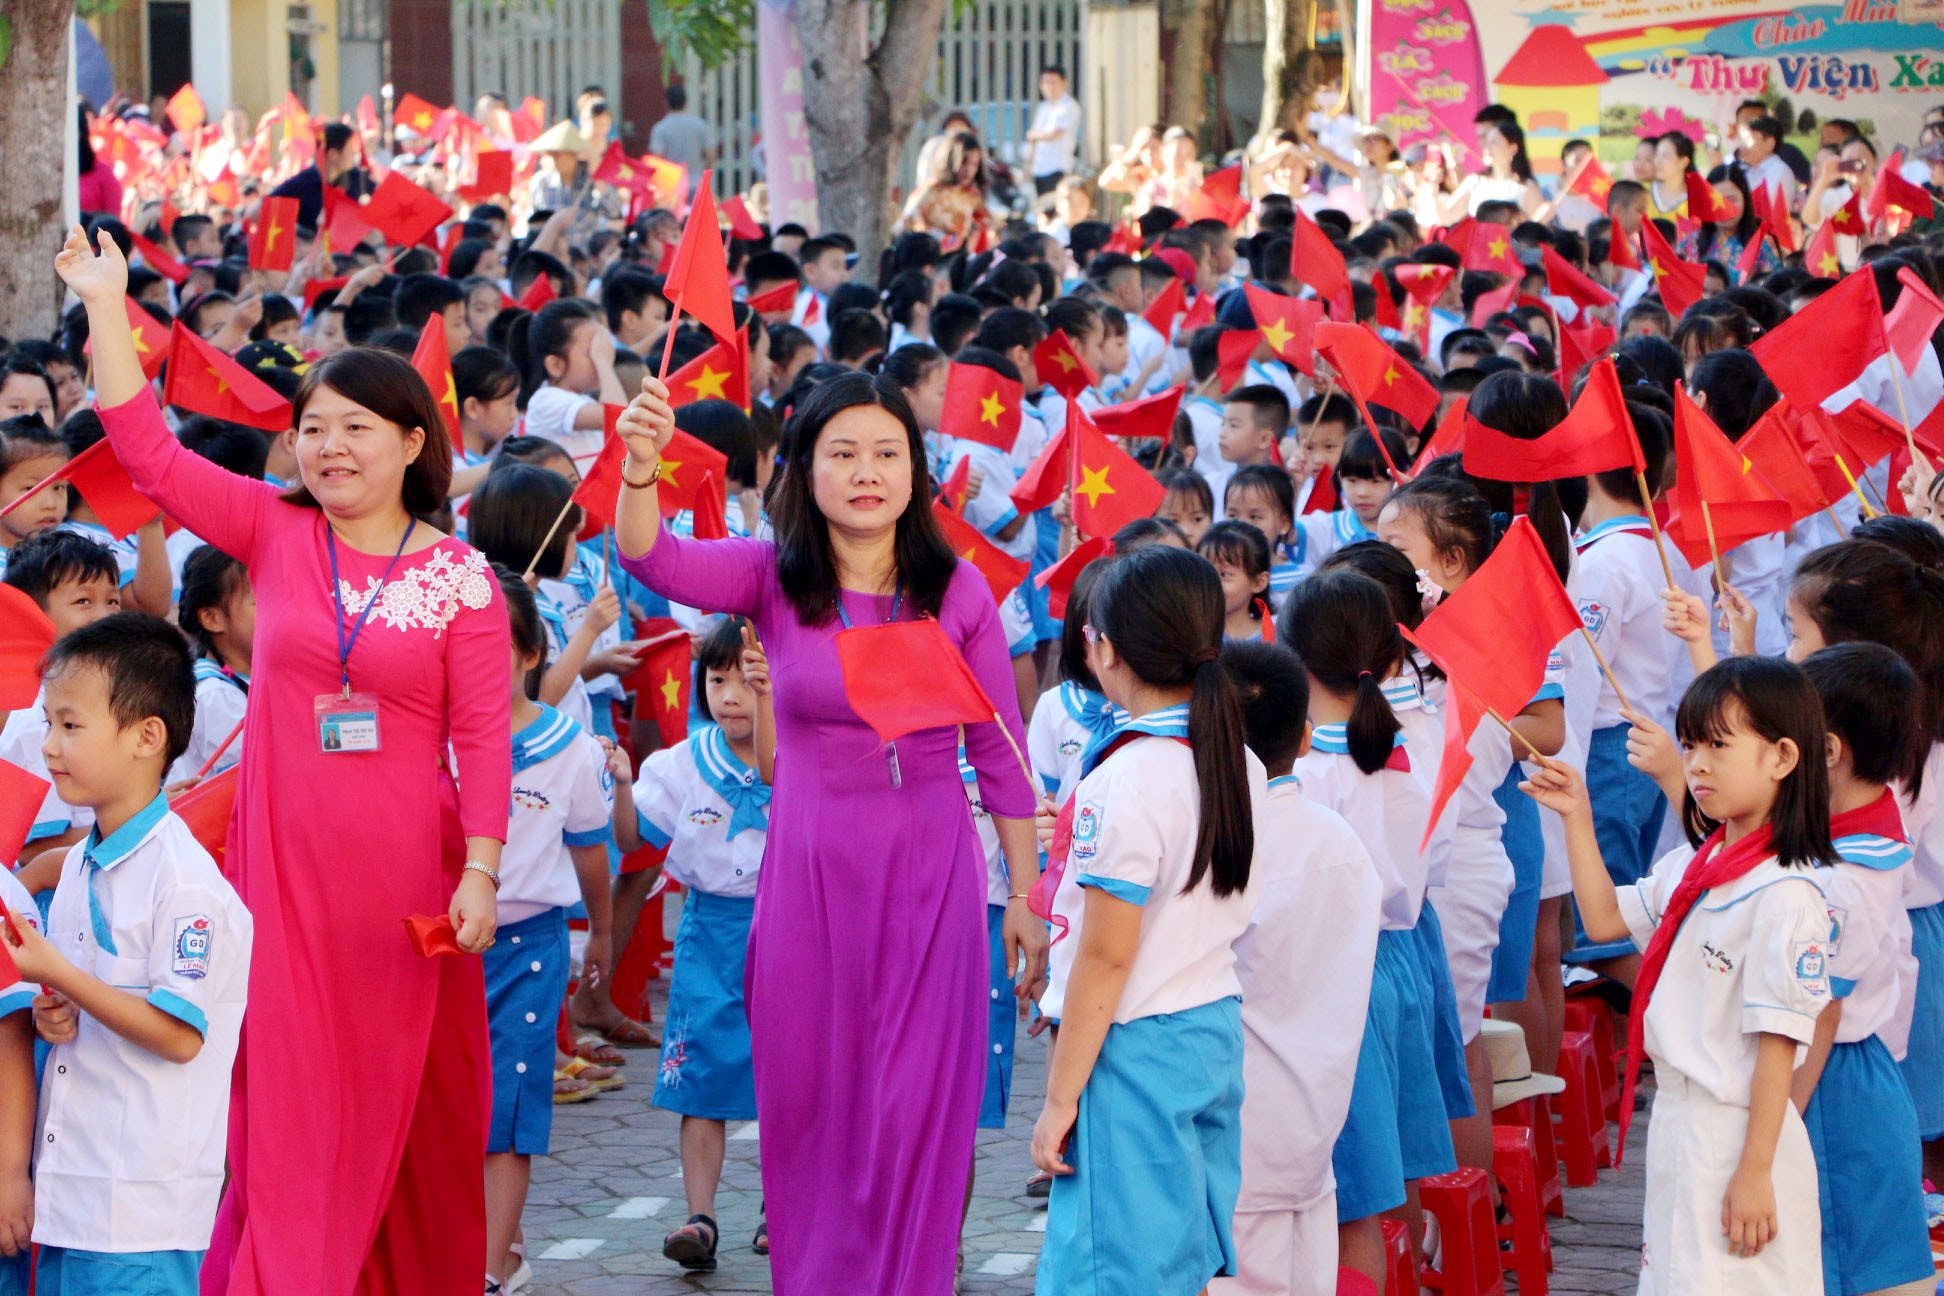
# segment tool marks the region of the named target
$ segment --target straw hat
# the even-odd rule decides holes
[[[1492,1068],[1493,1084],[1493,1109],[1497,1110],[1536,1095],[1554,1095],[1562,1092],[1566,1086],[1563,1078],[1533,1071],[1523,1029],[1516,1024],[1487,1018],[1482,1022],[1480,1035]]]
[[[569,152],[577,154],[585,154],[591,151],[590,145],[578,130],[572,121],[563,119],[536,138],[529,146],[530,151],[537,153],[550,153]]]

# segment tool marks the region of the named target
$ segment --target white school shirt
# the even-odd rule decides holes
[[[1834,844],[1843,861],[1828,871],[1823,887],[1831,919],[1829,970],[1832,994],[1844,1002],[1835,1042],[1850,1043],[1881,1035],[1893,1058],[1900,1059],[1907,1053],[1918,967],[1911,950],[1912,928],[1902,897],[1913,854],[1908,842],[1866,831],[1836,836]]]
[[[1051,442],[1053,433],[1044,422],[1032,401],[1023,401],[1021,409],[1021,426],[1008,457],[1015,479],[1027,471]]]
[[[1904,902],[1907,909],[1925,908],[1944,902],[1944,816],[1938,813],[1939,802],[1944,799],[1944,743],[1933,743],[1925,763],[1920,793],[1915,799],[1899,794],[1906,832],[1914,847],[1912,867],[1905,884]]]
[[[1368,529],[1354,511],[1345,506],[1329,512],[1314,512],[1301,515],[1296,521],[1296,528],[1304,535],[1298,549],[1297,565],[1300,578],[1314,572],[1338,550],[1362,541],[1376,539],[1375,533]]]
[[[512,736],[512,781],[508,833],[500,864],[499,920],[502,925],[518,922],[555,907],[570,907],[583,899],[570,849],[605,845],[610,836],[614,785],[601,746],[582,728],[552,708],[541,705],[539,717]]]
[[[1441,708],[1426,698],[1424,686],[1432,682],[1423,672],[1425,664],[1412,649],[1413,666],[1407,666],[1402,674],[1385,681],[1380,688],[1402,728],[1402,735],[1413,773],[1426,791],[1427,799],[1435,790],[1443,756],[1445,719]],[[1447,803],[1425,851],[1425,874],[1427,887],[1446,885],[1458,811],[1458,797],[1454,795]]]
[[[39,907],[9,867],[0,867],[0,901],[16,922],[41,930],[42,924]],[[21,1011],[31,1011],[33,998],[40,988],[36,985],[16,979],[11,982],[0,981],[0,1018]]]
[[[1130,717],[1098,693],[1091,692],[1072,681],[1065,681],[1042,694],[1027,728],[1027,755],[1044,791],[1054,799],[1056,805],[1063,804],[1079,782],[1081,759],[1092,745],[1110,735]]]
[[[683,885],[718,896],[746,897],[755,895],[767,830],[768,786],[734,754],[719,726],[710,724],[671,747],[652,753],[642,765],[633,792],[641,836],[653,846],[667,848],[666,873]]]
[[[575,634],[585,620],[589,607],[607,581],[606,562],[598,546],[577,546],[573,551],[573,561],[564,577],[557,579],[541,579],[539,588],[558,608],[568,636]],[[582,680],[590,698],[620,699],[625,695],[619,676],[603,674],[591,680]],[[589,650],[590,657],[619,646],[623,642],[622,621],[618,620],[596,636]]]
[[[1757,611],[1755,650],[1758,655],[1781,657],[1790,641],[1784,612],[1792,565],[1788,559],[1786,533],[1779,532],[1754,538],[1722,554],[1731,584],[1745,596]],[[1711,597],[1705,595],[1710,612],[1710,634],[1718,656],[1728,656],[1729,634],[1721,625]]]
[[[1081,107],[1069,93],[1056,100],[1041,99],[1035,107],[1030,129],[1035,132],[1057,132],[1053,138],[1032,143],[1027,146],[1032,174],[1036,177],[1064,174],[1073,170],[1077,155],[1078,132],[1081,121]]]
[[[138,560],[138,543],[134,533],[117,541],[107,528],[98,524],[69,519],[62,522],[56,529],[83,536],[107,549],[114,558],[118,569],[118,586],[125,589],[134,579]]]
[[[595,403],[594,397],[546,383],[538,388],[529,400],[525,413],[524,434],[541,437],[562,447],[573,460],[577,468],[584,477],[601,449],[605,434],[604,427],[575,428],[575,419],[582,408]]]
[[[1303,1211],[1315,1205],[1333,1190],[1332,1151],[1348,1112],[1364,1028],[1381,916],[1379,879],[1368,855],[1347,822],[1306,797],[1295,775],[1269,780],[1263,821],[1273,836],[1257,853],[1249,890],[1255,901],[1253,918],[1235,946],[1237,975],[1243,987],[1244,1073],[1242,1180],[1237,1211]]]
[[[962,781],[986,868],[988,905],[1006,906],[1010,901],[1011,892],[1009,868],[1005,861],[995,826],[979,792],[976,769],[969,763],[962,744],[959,751],[959,765]]]
[[[1734,882],[1702,894],[1678,931],[1644,1017],[1645,1044],[1657,1067],[1669,1067],[1725,1105],[1748,1107],[1760,1033],[1780,1034],[1797,1042],[1795,1064],[1799,1065],[1812,1038],[1817,1017],[1831,1000],[1827,967],[1831,921],[1821,884],[1825,870],[1783,867],[1771,856]],[[1636,946],[1644,951],[1695,851],[1684,846],[1660,858],[1646,878],[1617,890],[1620,913]]]
[[[792,310],[791,323],[805,332],[815,344],[818,358],[823,359],[827,353],[830,336],[829,305],[826,297],[805,285],[800,289]]]
[[[1222,404],[1205,396],[1189,395],[1184,397],[1179,410],[1189,418],[1196,451],[1193,467],[1209,484],[1213,497],[1210,523],[1224,519],[1226,486],[1236,467],[1220,454],[1220,435],[1223,415]]]
[[[226,669],[221,663],[205,658],[194,661],[195,691],[195,719],[189,743],[182,756],[171,765],[165,782],[175,783],[196,775],[243,720],[245,715],[250,677]],[[208,773],[213,776],[239,763],[244,741],[243,735],[239,733]]]
[[[1002,537],[997,533],[1020,515],[1010,496],[1020,475],[1005,452],[973,440],[947,437],[948,448],[945,453],[945,476],[955,471],[961,459],[970,459],[973,468],[982,474],[980,489],[966,498],[961,516],[1006,554],[1022,561],[1030,561],[1035,552],[1037,519],[1029,515],[1017,533],[1010,537]]]
[[[1312,750],[1296,761],[1294,770],[1310,799],[1340,815],[1351,827],[1369,855],[1381,885],[1382,930],[1409,930],[1416,926],[1428,884],[1429,861],[1419,848],[1429,813],[1429,791],[1416,772],[1385,768],[1367,776],[1344,749],[1341,724],[1313,726]]]
[[[1293,412],[1302,403],[1293,374],[1287,365],[1279,361],[1264,362],[1252,359],[1246,365],[1244,382],[1248,384],[1262,384],[1274,386],[1284,394]]]
[[[1667,722],[1693,671],[1683,644],[1665,631],[1662,624],[1665,581],[1647,519],[1637,516],[1615,517],[1575,537],[1579,561],[1578,607],[1582,619],[1632,705],[1649,719]],[[1592,722],[1595,731],[1624,723],[1612,684],[1602,676]]]
[[[53,1047],[42,1077],[35,1142],[35,1243],[112,1253],[208,1248],[224,1174],[231,1073],[243,1018],[253,935],[252,917],[206,852],[161,795],[104,840],[93,835],[69,849],[48,913],[46,936],[76,966],[194,1027],[204,1042],[187,1064],[164,1061],[81,1013],[76,1039]]]
[[[1232,945],[1248,925],[1252,904],[1248,890],[1217,898],[1207,876],[1190,892],[1182,893],[1192,865],[1199,820],[1200,794],[1192,752],[1185,742],[1144,730],[1186,731],[1187,707],[1183,703],[1129,721],[1136,733],[1083,776],[1076,790],[1069,858],[1052,909],[1069,927],[1050,952],[1047,988],[1040,1001],[1041,1012],[1057,1021],[1063,1014],[1065,992],[1082,939],[1086,889],[1094,888],[1142,908],[1140,941],[1113,1019],[1117,1024],[1197,1008],[1241,993]],[[1271,840],[1263,814],[1267,777],[1254,753],[1245,753],[1258,852]]]
[[[572,636],[566,621],[564,611],[544,589],[546,582],[541,582],[541,587],[534,590],[536,610],[546,631],[548,646],[543,669],[563,654]],[[586,730],[592,731],[593,702],[586,681],[577,674],[558,702],[553,704],[555,708]]]
[[[1151,358],[1168,350],[1168,339],[1139,313],[1127,313],[1129,360],[1120,375],[1131,387]],[[1168,386],[1169,365],[1165,359],[1157,365],[1142,389],[1132,394],[1134,398],[1157,394]]]
[[[185,528],[166,535],[164,545],[172,580],[172,602],[180,602],[183,568],[189,556],[206,543]],[[454,501],[455,509],[459,501]]]
[[[11,712],[0,730],[0,758],[52,784],[42,749],[48,730],[43,688],[29,707]],[[72,827],[89,827],[95,822],[92,807],[71,805],[61,800],[51,785],[29,831],[28,844],[67,832]]]

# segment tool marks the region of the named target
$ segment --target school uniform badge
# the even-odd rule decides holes
[[[1588,630],[1596,636],[1602,631],[1609,614],[1609,608],[1604,604],[1596,600],[1584,600],[1579,605],[1580,617]]]
[[[213,938],[213,927],[209,916],[201,914],[175,918],[172,967],[175,974],[190,979],[201,979],[207,975]]]
[[[1828,993],[1825,942],[1817,940],[1795,942],[1793,947],[1795,977],[1812,995],[1820,996]]]
[[[1092,802],[1080,807],[1074,818],[1070,854],[1075,859],[1092,859],[1097,852],[1101,820],[1100,807]]]

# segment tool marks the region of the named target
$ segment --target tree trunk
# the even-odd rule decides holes
[[[870,0],[801,0],[796,15],[803,49],[805,114],[814,165],[821,228],[845,232],[857,241],[862,276],[874,276],[896,212],[892,210],[893,175],[918,114],[923,82],[932,68],[946,0],[890,0],[883,34],[875,50],[869,46]]]
[[[36,0],[6,7],[12,25],[13,49],[0,69],[0,136],[6,155],[6,183],[0,186],[0,335],[12,340],[51,337],[58,315],[59,290],[52,259],[62,240],[63,114],[73,110],[67,106],[68,38],[74,11],[72,0]]]
[[[1167,92],[1164,116],[1168,124],[1181,127],[1196,135],[1199,143],[1207,112],[1208,88],[1217,32],[1214,0],[1181,0],[1175,10],[1179,21],[1175,31],[1167,72]]]
[[[1306,111],[1315,87],[1315,60],[1302,58],[1312,29],[1316,0],[1267,0],[1263,71],[1264,91],[1258,131],[1296,130]]]

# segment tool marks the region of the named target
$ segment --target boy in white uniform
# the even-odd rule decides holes
[[[1235,945],[1237,974],[1243,986],[1244,1074],[1242,1183],[1234,1220],[1238,1276],[1212,1282],[1209,1296],[1258,1296],[1335,1290],[1338,1247],[1332,1150],[1347,1114],[1363,1034],[1380,918],[1380,885],[1368,853],[1339,815],[1307,799],[1290,768],[1307,745],[1308,679],[1297,657],[1281,644],[1241,643],[1227,645],[1222,658],[1240,693],[1246,740],[1269,774],[1262,818],[1272,834],[1250,882],[1256,912]]]
[[[192,1296],[222,1187],[231,1072],[244,1010],[253,932],[251,917],[212,860],[160,794],[163,774],[188,741],[195,713],[191,659],[179,632],[160,619],[129,613],[109,618],[69,634],[50,653],[46,671],[47,763],[62,797],[95,810],[96,828],[66,855],[43,935],[18,922],[3,935],[23,978],[44,987],[33,1008],[40,1036],[54,1046],[44,1073],[35,1141],[35,1241],[40,1247],[36,1290],[56,1296],[133,1291]]]

